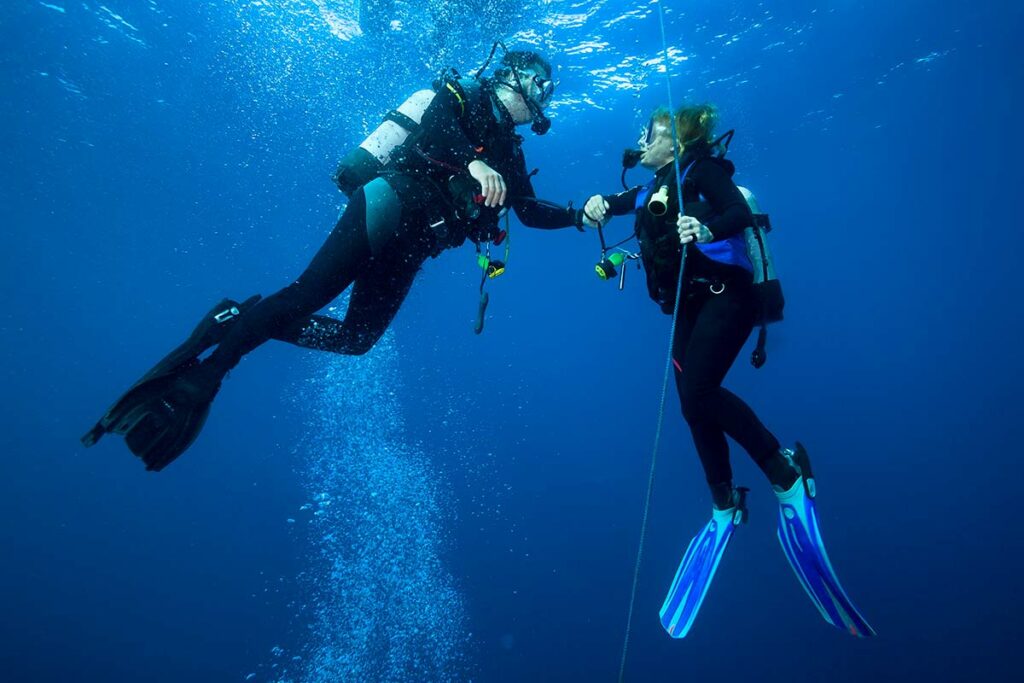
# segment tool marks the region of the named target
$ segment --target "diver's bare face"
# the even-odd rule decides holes
[[[652,170],[658,170],[673,160],[673,141],[669,127],[661,123],[655,123],[653,128],[654,134],[650,144],[645,145],[643,140],[640,141],[640,148],[642,152],[640,163],[643,167]]]

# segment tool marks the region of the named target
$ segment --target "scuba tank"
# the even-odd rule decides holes
[[[768,214],[761,213],[756,198],[750,190],[742,186],[738,186],[754,216],[754,225],[745,229],[744,234],[747,250],[747,255],[753,268],[754,285],[759,307],[758,318],[754,324],[761,326],[781,321],[785,302],[780,282],[777,276],[774,263],[767,239],[767,234],[772,229]]]
[[[760,327],[755,348],[751,355],[751,364],[756,368],[762,367],[766,361],[767,325],[782,321],[785,302],[780,282],[777,276],[771,252],[768,246],[767,235],[771,228],[769,215],[761,212],[757,200],[750,190],[741,186],[737,186],[753,213],[754,224],[743,231],[748,255],[753,271],[754,294],[756,298],[757,310],[755,325]]]
[[[362,186],[379,175],[391,161],[392,155],[419,127],[423,115],[436,95],[435,90],[423,89],[414,93],[397,108],[387,113],[381,124],[354,149],[347,154],[339,164],[332,178],[342,192],[349,196]]]

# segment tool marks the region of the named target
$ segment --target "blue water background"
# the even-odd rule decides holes
[[[0,203],[3,219],[3,475],[0,487],[0,671],[11,681],[341,680],[327,653],[350,658],[348,680],[614,681],[618,668],[669,326],[631,270],[624,293],[593,276],[596,236],[515,229],[508,274],[493,284],[486,332],[472,335],[478,274],[468,245],[427,264],[383,346],[363,359],[336,359],[271,343],[246,359],[226,384],[198,444],[162,474],[146,473],[113,437],[86,452],[77,439],[121,391],[179,339],[218,298],[272,292],[297,275],[332,226],[344,201],[328,179],[336,161],[390,109],[446,66],[479,67],[494,37],[543,50],[558,64],[560,81],[551,134],[525,143],[539,195],[562,203],[618,188],[618,157],[666,94],[655,4],[645,2],[393,3],[383,23],[358,27],[357,2],[10,1],[0,11]],[[737,135],[730,156],[777,228],[771,235],[788,301],[786,321],[771,330],[768,365],[756,372],[741,358],[727,381],[786,443],[801,438],[816,461],[823,529],[840,576],[880,635],[858,642],[824,625],[791,574],[774,536],[775,498],[744,454],[733,453],[738,482],[752,487],[751,522],[735,537],[692,633],[680,643],[662,633],[656,614],[686,543],[710,512],[702,474],[671,388],[631,640],[627,681],[1011,681],[1020,647],[1022,535],[1019,524],[1021,337],[1019,213],[1022,8],[1014,2],[686,2],[666,1],[675,100],[713,100]],[[625,236],[630,223],[620,218],[609,233]]]

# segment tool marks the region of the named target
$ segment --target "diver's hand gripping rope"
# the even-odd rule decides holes
[[[672,322],[664,373],[655,435],[643,512],[640,536],[635,565],[618,679],[619,683],[623,683],[640,569],[655,475],[656,463],[663,423],[665,402],[669,377],[671,370],[676,327],[679,313],[686,253],[686,244],[681,249],[681,258],[672,318]],[[679,161],[678,133],[676,124],[669,71],[669,56],[664,21],[664,11],[660,0],[658,6],[662,45],[665,62],[665,71],[674,148],[674,168],[679,211],[683,211],[682,190],[682,180],[692,166],[692,161],[684,173],[680,174]]]

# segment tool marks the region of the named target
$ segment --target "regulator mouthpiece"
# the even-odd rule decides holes
[[[629,149],[623,150],[622,163],[623,169],[631,169],[637,166],[642,156],[643,152],[641,150]]]

